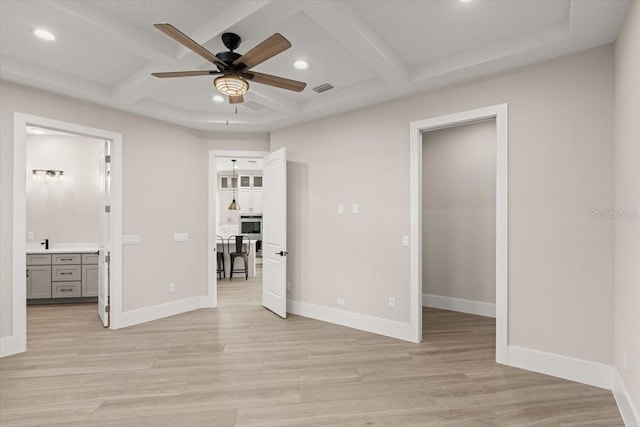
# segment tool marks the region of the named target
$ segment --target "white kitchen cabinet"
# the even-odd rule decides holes
[[[262,213],[262,189],[257,189],[253,188],[251,189],[242,189],[238,190],[239,197],[238,202],[240,205],[240,214],[255,214]]]
[[[240,175],[239,178],[239,188],[251,188],[252,184],[252,176],[250,175]]]
[[[219,188],[222,189],[229,189],[238,188],[238,176],[228,176],[224,175],[219,177]]]
[[[234,196],[232,190],[219,190],[219,206],[218,210],[219,214],[219,224],[227,224],[238,223],[239,215],[239,211],[235,210],[229,210],[228,208],[232,201]],[[240,191],[237,189],[236,194]]]

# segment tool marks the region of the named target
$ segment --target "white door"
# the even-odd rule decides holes
[[[263,281],[262,286],[263,306],[272,311],[281,317],[286,319],[286,272],[287,268],[286,227],[287,223],[286,214],[286,149],[282,148],[265,156],[263,170],[264,183],[263,192],[263,241],[262,245],[263,263]]]
[[[104,154],[100,156],[99,165],[100,201],[99,208],[99,236],[98,247],[99,251],[98,264],[98,314],[105,328],[109,326],[110,317],[109,313],[110,309],[109,304],[109,277],[110,255],[110,217],[109,213],[110,207],[110,172],[109,141],[105,141],[104,150]]]

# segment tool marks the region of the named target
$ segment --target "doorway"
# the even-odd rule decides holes
[[[109,277],[111,281],[110,292],[110,302],[111,328],[117,328],[122,308],[122,256],[121,245],[122,223],[122,136],[118,133],[21,113],[14,113],[14,128],[13,195],[13,280],[12,313],[13,329],[11,339],[6,341],[9,348],[3,348],[3,356],[26,351],[26,278],[24,273],[26,269],[26,239],[27,235],[26,222],[26,181],[27,177],[26,156],[27,127],[39,128],[97,139],[110,142],[111,169],[110,174],[110,217],[109,230],[106,236],[111,246]]]
[[[256,217],[261,215],[262,171],[262,159],[268,152],[258,151],[217,151],[211,150],[209,154],[209,171],[208,180],[209,184],[208,223],[209,234],[208,239],[208,306],[217,308],[219,295],[218,280],[224,280],[229,281],[228,237],[240,233],[240,217]],[[257,241],[262,239],[255,239],[249,246],[251,251],[250,276],[252,283],[261,280],[261,258],[257,256]],[[218,279],[217,253],[220,249],[224,250],[226,272],[223,279]],[[240,209],[236,210],[225,209],[235,197]],[[233,273],[240,280],[242,273]],[[236,170],[232,160],[236,160]]]
[[[411,307],[410,320],[413,342],[420,342],[422,338],[423,241],[423,196],[423,133],[495,118],[496,127],[495,194],[495,272],[496,362],[507,363],[508,323],[508,301],[507,297],[508,287],[508,266],[507,262],[508,246],[508,190],[508,160],[507,103],[418,121],[410,123],[410,259]]]

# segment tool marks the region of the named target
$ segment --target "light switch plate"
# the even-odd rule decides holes
[[[136,245],[140,244],[140,235],[123,235],[122,238],[122,244],[125,245]]]
[[[405,235],[403,236],[402,237],[402,246],[407,247],[409,246],[409,236]]]
[[[359,205],[354,203],[352,207],[352,210],[353,214],[358,214],[359,212]]]
[[[174,233],[174,242],[184,242],[188,241],[188,233]]]
[[[338,211],[337,211],[340,215],[344,214],[344,206],[343,204],[339,204],[338,207]]]
[[[32,232],[28,232],[28,240],[33,240],[34,238],[34,233]]]

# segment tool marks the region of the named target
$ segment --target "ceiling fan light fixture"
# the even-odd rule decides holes
[[[238,76],[230,75],[226,75],[217,78],[214,80],[214,84],[217,90],[222,94],[229,96],[240,96],[245,94],[249,90],[249,85],[247,81]]]

